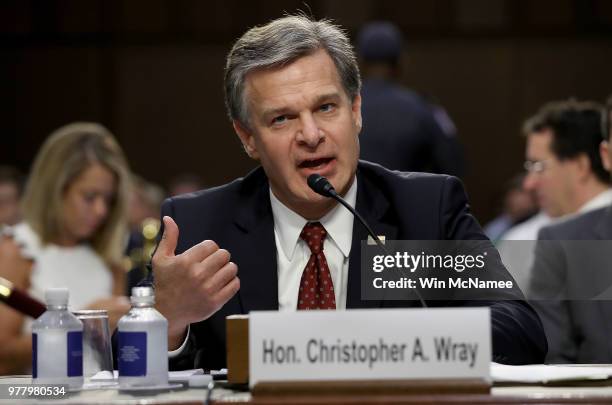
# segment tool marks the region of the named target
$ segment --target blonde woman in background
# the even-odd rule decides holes
[[[0,274],[42,301],[46,288],[60,286],[70,289],[70,309],[108,309],[112,329],[120,317],[129,310],[129,303],[124,295],[125,273],[120,264],[127,230],[126,213],[129,188],[129,170],[122,151],[112,134],[101,125],[93,123],[73,123],[59,129],[50,135],[40,150],[33,165],[23,199],[24,221],[12,228],[10,236],[0,240]],[[10,308],[0,305],[0,374],[21,373],[31,366],[31,334],[29,328],[31,321]],[[18,248],[20,253],[20,261],[14,253]]]

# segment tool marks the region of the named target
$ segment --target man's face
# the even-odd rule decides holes
[[[361,100],[358,95],[352,103],[344,90],[334,62],[325,51],[320,50],[310,55],[302,57],[283,67],[252,72],[246,77],[245,92],[250,120],[250,130],[234,121],[234,126],[245,148],[251,157],[260,161],[270,181],[271,188],[276,197],[288,207],[308,219],[318,219],[334,206],[334,202],[313,192],[307,185],[307,177],[314,173],[327,177],[338,192],[343,195],[351,185],[355,174],[359,152],[358,134],[361,128]]]
[[[534,170],[529,171],[526,176],[523,185],[526,190],[535,192],[540,207],[548,216],[557,217],[575,212],[577,208],[574,204],[577,179],[576,164],[571,159],[559,160],[551,149],[553,138],[553,132],[549,129],[529,134],[527,138],[527,144],[526,159],[533,164]]]

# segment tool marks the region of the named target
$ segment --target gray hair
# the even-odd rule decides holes
[[[339,27],[326,20],[315,21],[304,15],[290,15],[272,21],[265,25],[252,28],[236,41],[227,58],[224,77],[225,101],[230,119],[236,120],[246,128],[250,128],[244,88],[246,76],[252,71],[286,65],[301,57],[308,55],[323,48],[333,60],[341,80],[342,86],[352,102],[359,93],[361,86],[361,80],[355,54],[346,33]]]

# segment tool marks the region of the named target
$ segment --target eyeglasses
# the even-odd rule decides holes
[[[528,173],[539,174],[545,171],[548,167],[546,159],[541,161],[525,161],[523,166],[524,168]]]

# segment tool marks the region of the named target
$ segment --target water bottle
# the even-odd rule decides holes
[[[83,323],[67,309],[68,305],[69,291],[65,288],[50,288],[45,291],[45,298],[47,309],[32,325],[32,382],[36,384],[56,384],[67,385],[71,388],[80,388],[83,383],[83,359],[82,355],[83,333]]]
[[[129,388],[129,387],[164,386],[168,385],[168,345],[167,340],[168,322],[154,307],[154,290],[150,287],[133,287],[131,301],[132,307],[128,314],[122,317],[118,323],[118,355],[119,381],[120,387]]]

